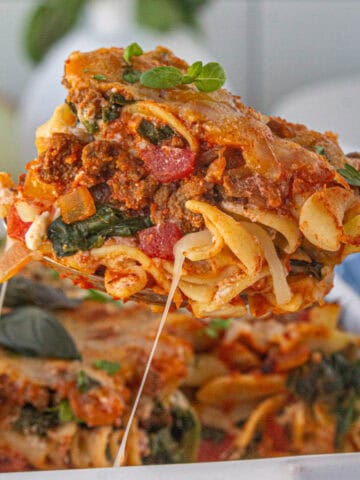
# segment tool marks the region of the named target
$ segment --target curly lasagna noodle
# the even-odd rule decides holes
[[[360,336],[341,330],[338,325],[340,309],[337,304],[326,304],[306,311],[271,317],[265,321],[257,319],[219,321],[215,319],[205,327],[199,319],[181,318],[172,328],[177,335],[186,338],[192,343],[195,353],[195,359],[183,384],[192,393],[193,403],[202,425],[202,440],[199,451],[199,461],[227,460],[360,451],[359,388],[360,365],[359,360]]]
[[[353,160],[345,157],[332,133],[321,134],[282,120],[261,115],[224,89],[209,93],[200,92],[190,83],[166,89],[147,88],[138,81],[138,74],[160,66],[176,67],[185,74],[188,65],[163,47],[131,59],[131,67],[123,58],[124,50],[120,48],[102,49],[87,53],[73,52],[66,62],[63,83],[67,90],[66,103],[57,107],[51,119],[36,131],[37,158],[29,163],[17,186],[4,174],[2,178],[1,210],[6,219],[9,237],[15,241],[1,264],[1,280],[5,280],[38,253],[87,275],[96,274],[102,278],[106,291],[115,298],[127,299],[146,289],[159,296],[168,294],[174,270],[174,249],[185,258],[174,300],[176,305],[187,305],[197,317],[244,315],[247,304],[253,316],[259,316],[269,311],[280,312],[296,311],[322,299],[330,287],[333,268],[348,254],[360,249],[360,203],[357,188],[351,188],[337,170]]]
[[[161,338],[128,439],[124,464],[131,465],[187,462],[360,451],[360,389],[359,336],[341,330],[338,326],[340,310],[337,304],[327,304],[310,310],[262,319],[215,319],[209,322],[192,317],[187,311],[169,315],[165,331]],[[32,284],[28,278],[16,277],[9,282],[6,309],[2,321],[15,326],[15,335],[11,335],[11,328],[1,330],[0,347],[0,472],[51,469],[105,467],[113,464],[123,437],[131,406],[148,357],[159,318],[142,306],[127,305],[119,308],[115,302],[103,303],[104,297],[94,291],[83,303],[67,298],[57,290],[49,288],[50,276],[32,267],[32,276],[41,277],[47,287]],[[47,329],[45,344],[41,342],[44,326],[53,316],[60,322],[51,335]],[[65,338],[76,346],[78,358],[70,358]],[[39,323],[36,331],[23,328],[34,323],[34,315]],[[44,303],[54,313],[38,308]],[[70,337],[60,335],[62,327]]]

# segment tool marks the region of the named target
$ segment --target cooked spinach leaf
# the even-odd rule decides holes
[[[320,145],[315,145],[314,149],[317,154],[321,155],[325,155],[325,150],[324,146]]]
[[[30,434],[37,435],[41,437],[45,437],[50,429],[58,426],[60,422],[59,419],[58,412],[46,410],[47,411],[41,411],[36,408],[30,404],[26,404],[22,409],[20,415],[12,424],[13,429],[19,432],[26,434]]]
[[[0,345],[25,356],[29,356],[67,359],[65,360],[79,359],[80,355],[73,340],[58,320],[54,316],[47,312],[36,307],[22,307],[0,317]]]
[[[153,411],[151,417],[156,416],[155,421],[149,431],[149,437],[150,455],[143,458],[144,464],[150,464],[179,463],[195,461],[197,457],[197,453],[200,436],[200,425],[195,413],[190,407],[180,406],[176,401],[171,404],[166,426],[161,420],[161,418],[166,421],[166,407],[162,406],[160,408],[158,402],[155,402]]]
[[[162,141],[170,138],[174,135],[174,131],[171,127],[167,125],[159,127],[155,127],[153,123],[145,119],[142,119],[138,127],[137,126],[137,131],[139,135],[148,140],[155,145],[160,145]]]
[[[309,274],[313,276],[318,280],[320,281],[322,278],[322,272],[323,264],[320,263],[314,260],[310,262],[303,261],[303,260],[292,259],[290,260],[291,272],[294,273],[300,273]]]
[[[122,95],[118,93],[112,93],[109,98],[109,105],[102,108],[102,119],[104,123],[108,123],[118,118],[120,114],[121,107],[133,103],[137,100],[128,100]]]
[[[146,228],[152,225],[151,221],[149,217],[127,217],[120,211],[108,205],[102,205],[97,208],[97,212],[86,220],[75,222],[71,224],[65,224],[60,217],[51,224],[48,229],[48,238],[52,242],[55,252],[58,257],[70,256],[79,251],[86,251],[92,248],[100,247],[105,241],[108,238],[116,236],[132,236],[138,231]]]
[[[69,309],[74,308],[80,304],[82,300],[69,298],[60,288],[54,288],[41,284],[35,282],[22,276],[16,276],[9,280],[5,297],[4,304],[7,307],[18,307],[28,305],[32,305],[49,310],[58,309]]]
[[[310,405],[317,401],[324,401],[336,417],[336,425],[335,446],[339,447],[341,443],[342,437],[348,430],[356,419],[360,417],[360,412],[356,407],[356,401],[360,396],[360,360],[352,362],[340,353],[334,353],[329,355],[323,355],[320,362],[312,360],[291,372],[288,378],[287,383],[288,388],[296,395]]]

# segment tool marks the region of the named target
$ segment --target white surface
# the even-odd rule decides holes
[[[262,73],[263,87],[263,105],[258,105],[265,113],[269,112],[271,106],[278,98],[307,84],[325,80],[330,78],[347,76],[360,72],[359,55],[360,31],[359,27],[360,9],[360,0],[261,0],[263,7],[262,11],[263,61]]]
[[[114,480],[225,480],[238,480],[242,479],[259,480],[340,480],[358,480],[360,475],[360,454],[339,454],[335,455],[320,455],[304,457],[298,457],[263,460],[250,460],[196,464],[173,465],[167,466],[125,467],[118,469],[102,469],[44,472],[37,472],[2,474],[0,480],[65,480]]]
[[[360,334],[360,298],[352,288],[342,280],[339,276],[335,276],[333,288],[326,298],[330,302],[338,302],[342,305],[341,326],[345,329]],[[360,463],[359,465],[359,479],[360,477]]]
[[[283,117],[293,122],[303,123],[310,128],[323,132],[327,130],[331,130],[339,134],[339,140],[345,152],[360,150],[360,74],[342,79],[336,79],[314,84],[314,85],[295,91],[279,100],[271,109],[271,114]]]

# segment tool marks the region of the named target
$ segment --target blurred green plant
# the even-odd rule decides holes
[[[51,47],[74,27],[77,23],[84,7],[89,0],[44,0],[32,10],[26,22],[24,40],[25,51],[32,62],[36,63],[40,62]]]
[[[199,25],[197,19],[198,11],[207,4],[210,0],[136,0],[135,17],[139,25],[162,32],[167,32],[176,28],[181,24],[198,29]]]
[[[86,5],[93,0],[42,0],[31,11],[25,23],[24,42],[25,51],[29,59],[34,63],[39,63],[54,44],[73,29],[77,24]],[[161,32],[167,32],[173,30],[182,25],[188,26],[195,29],[199,29],[197,17],[199,10],[211,0],[135,0],[135,19],[139,25]]]

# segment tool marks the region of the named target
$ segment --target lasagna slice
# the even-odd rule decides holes
[[[158,317],[140,306],[129,306],[119,309],[116,305],[86,300],[78,307],[50,313],[32,305],[15,308],[2,316],[0,327],[0,344],[9,348],[0,348],[0,472],[30,470],[103,467],[113,465],[152,344]],[[191,344],[164,331],[154,358],[139,407],[128,438],[124,464],[131,465],[193,461],[196,457],[199,434],[197,418],[186,399],[177,389],[186,375],[188,365],[192,357]]]
[[[277,118],[267,117],[244,105],[239,98],[222,88],[206,94],[189,81],[201,62],[190,67],[166,48],[160,47],[129,59],[122,48],[104,48],[88,53],[73,52],[66,61],[63,84],[67,90],[66,102],[56,108],[51,119],[36,131],[37,158],[28,163],[26,172],[15,186],[6,174],[2,174],[1,212],[6,220],[9,238],[15,241],[0,264],[0,276],[3,282],[37,253],[81,273],[84,286],[90,286],[88,275],[95,274],[108,293],[116,298],[128,299],[144,290],[167,297],[174,273],[181,277],[174,298],[176,306],[185,305],[198,317],[243,315],[248,304],[253,316],[259,316],[270,311],[277,313],[300,310],[320,300],[330,288],[333,269],[347,254],[360,250],[360,204],[357,186],[351,187],[340,173],[349,168],[357,174],[355,159],[345,157],[333,133],[321,134]],[[180,76],[183,80],[179,86],[168,82],[163,89],[143,80],[155,71]],[[185,259],[182,269],[174,260],[174,252]]]
[[[255,319],[223,321],[214,320],[206,325],[199,320],[187,318],[171,318],[171,328],[175,334],[191,342],[195,351],[195,359],[184,384],[192,393],[193,401],[202,425],[202,440],[199,452],[199,461],[210,461],[232,459],[248,459],[297,455],[360,451],[359,399],[360,395],[359,377],[360,373],[359,353],[360,339],[359,335],[343,331],[339,328],[340,308],[337,304],[326,304],[306,311],[271,317],[264,321]]]

